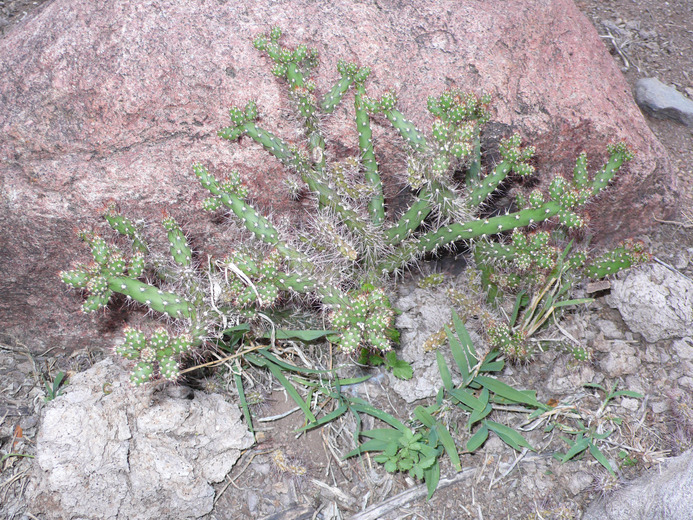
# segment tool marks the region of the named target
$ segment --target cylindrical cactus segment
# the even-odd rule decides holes
[[[331,312],[330,317],[333,326],[342,332],[334,338],[344,352],[352,352],[360,346],[367,346],[382,351],[391,349],[390,334],[394,326],[395,313],[391,306],[390,302],[382,289],[366,285],[361,291],[350,293],[347,303],[339,305]]]
[[[585,152],[582,152],[578,157],[575,167],[573,171],[573,184],[576,188],[580,189],[585,188],[589,185],[589,178],[587,168],[587,156]]]
[[[112,249],[102,237],[91,232],[87,231],[80,233],[80,238],[87,243],[91,251],[95,263],[102,267],[107,265],[113,251]]]
[[[501,183],[507,176],[511,169],[512,165],[510,162],[504,160],[497,165],[493,172],[485,177],[475,186],[474,186],[470,195],[471,202],[474,207],[477,207],[482,204],[491,193],[498,188]]]
[[[222,204],[230,209],[243,223],[246,228],[253,233],[261,240],[270,244],[277,244],[279,241],[279,234],[275,227],[264,217],[258,213],[255,209],[237,196],[226,191],[225,192],[217,181],[208,171],[204,166],[197,164],[193,166],[194,173],[200,181],[203,187],[212,193]]]
[[[120,234],[125,236],[131,239],[133,243],[133,250],[137,252],[146,253],[148,252],[148,247],[142,236],[140,226],[129,219],[121,215],[116,209],[115,205],[110,205],[104,215],[105,220],[107,221],[111,228]]]
[[[353,78],[343,75],[324,97],[320,105],[321,108],[324,113],[328,114],[332,113],[337,106],[341,101],[344,95],[353,83]]]
[[[156,287],[128,277],[114,277],[108,280],[108,285],[110,290],[124,295],[138,302],[147,306],[153,310],[163,313],[175,318],[191,317],[193,311],[189,303],[185,301],[183,297],[171,292],[165,292]]]
[[[607,146],[610,156],[607,162],[601,170],[596,175],[591,185],[592,196],[596,195],[604,189],[613,178],[625,161],[631,160],[634,156],[633,152],[629,149],[625,143],[621,142],[616,145],[611,145]]]
[[[109,290],[99,293],[93,293],[89,295],[82,305],[83,312],[88,313],[94,312],[106,306],[113,292]]]
[[[355,113],[361,162],[363,166],[366,181],[373,191],[373,195],[368,205],[371,220],[375,225],[379,225],[385,220],[384,201],[381,178],[378,171],[378,167],[374,152],[371,126],[367,108],[364,103],[365,91],[361,84],[357,84],[356,88],[355,103]]]
[[[89,282],[93,276],[85,266],[81,266],[75,269],[61,272],[60,275],[62,282],[71,287],[77,289],[86,289]]]
[[[415,152],[422,154],[428,153],[429,149],[426,138],[423,133],[419,131],[413,123],[404,117],[402,113],[396,109],[393,108],[388,110],[384,110],[385,115],[392,125],[399,133],[404,140],[406,144],[410,146]]]
[[[413,234],[419,227],[431,211],[431,205],[428,197],[429,192],[425,191],[420,194],[418,198],[402,216],[395,225],[389,228],[385,232],[386,240],[388,245],[397,245]]]
[[[430,232],[420,237],[415,242],[405,242],[391,254],[378,264],[375,270],[379,273],[390,273],[402,268],[409,262],[414,260],[424,253],[433,251],[439,248],[460,240],[467,240],[486,235],[487,236],[544,221],[559,214],[562,208],[556,201],[548,201],[538,208],[532,209],[526,209],[506,215],[470,221],[463,223],[455,223]]]
[[[602,255],[585,268],[585,272],[588,277],[598,279],[615,274],[621,270],[643,262],[649,261],[651,257],[643,242],[629,240],[622,245]]]
[[[504,161],[510,164],[512,171],[519,175],[524,176],[531,175],[534,171],[534,167],[525,162],[531,159],[535,152],[534,147],[527,147],[521,148],[521,139],[520,135],[516,133],[506,140],[500,141],[499,150]]]
[[[491,235],[536,223],[544,221],[558,214],[562,208],[557,202],[550,201],[535,209],[527,209],[505,215],[493,217],[488,219],[480,219],[463,223],[455,223],[433,232],[428,233],[420,238],[420,246],[423,251],[431,251],[439,247],[458,240],[465,240],[474,238],[484,235]]]
[[[130,379],[131,383],[135,386],[139,386],[150,381],[153,375],[154,369],[151,362],[142,362],[138,363],[131,374]]]
[[[124,331],[124,339],[123,343],[116,347],[116,353],[121,356],[127,359],[139,359],[141,351],[146,347],[146,338],[143,332],[137,329],[130,327],[126,327]]]
[[[129,277],[134,278],[138,278],[143,274],[145,266],[145,258],[143,252],[138,251],[133,254],[127,267],[127,272]]]
[[[172,217],[168,216],[163,221],[163,225],[167,232],[167,236],[170,244],[170,252],[175,262],[182,267],[189,267],[192,263],[192,252],[188,244],[184,234],[178,223]]]

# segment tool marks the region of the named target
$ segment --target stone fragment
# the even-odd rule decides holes
[[[605,299],[609,305],[619,310],[624,321],[631,331],[639,333],[650,343],[672,338],[680,338],[693,335],[693,283],[685,277],[658,264],[652,264],[629,271],[624,277],[613,280],[611,294]]]
[[[681,360],[693,360],[693,340],[689,337],[676,340],[671,344],[673,349]]]
[[[632,482],[589,506],[582,520],[693,520],[693,451],[689,451],[679,456],[669,459],[659,468]]]
[[[389,372],[390,387],[406,401],[410,403],[416,400],[434,396],[442,385],[436,360],[436,350],[428,351],[424,350],[424,343],[451,321],[451,312],[443,288],[424,289],[412,286],[409,292],[394,302],[394,306],[403,312],[396,318],[396,326],[401,333],[400,340],[401,347],[397,356],[413,365],[414,377],[410,380],[397,379]],[[459,380],[449,347],[445,344],[439,349],[446,359],[455,381]]]
[[[602,333],[605,339],[623,339],[624,336],[623,333],[613,321],[604,319],[595,320],[595,324]]]
[[[252,445],[254,437],[243,424],[238,407],[227,402],[219,395],[210,395],[195,391],[193,399],[176,399],[156,390],[154,385],[135,389],[128,382],[128,373],[108,359],[72,377],[65,393],[46,406],[38,436],[36,461],[28,495],[32,510],[47,520],[69,518],[98,518],[102,520],[150,519],[163,520],[198,518],[212,511],[214,492],[210,484],[222,481],[238,459],[242,450]]]
[[[610,377],[619,377],[636,373],[642,362],[636,354],[636,350],[623,341],[616,340],[612,342],[611,349],[598,363],[599,367]]]
[[[635,99],[639,106],[644,110],[655,117],[671,119],[682,123],[689,127],[693,128],[693,101],[687,98],[675,88],[667,85],[654,78],[644,78],[637,81],[635,88]]]

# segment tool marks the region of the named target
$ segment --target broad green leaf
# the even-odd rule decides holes
[[[275,338],[280,340],[295,339],[305,342],[311,342],[329,335],[338,333],[337,331],[329,330],[291,330],[277,329],[275,332]],[[271,333],[269,331],[261,337],[271,339]]]
[[[554,308],[560,308],[565,306],[569,306],[578,305],[586,303],[591,303],[595,300],[592,298],[582,298],[580,299],[565,300],[558,302],[553,305]]]
[[[475,423],[480,421],[489,415],[493,410],[492,405],[488,404],[481,410],[474,410],[471,414],[468,420],[467,424],[467,428],[470,429]]]
[[[421,423],[430,428],[434,426],[436,422],[435,418],[428,413],[421,405],[415,407],[414,413],[416,417]]]
[[[474,380],[492,392],[511,401],[519,403],[523,403],[534,407],[546,409],[546,405],[544,405],[532,397],[523,392],[519,391],[496,379],[486,376],[478,375]]]
[[[436,424],[435,428],[439,436],[441,442],[456,471],[461,471],[461,463],[455,442],[450,433],[441,422]]]
[[[612,394],[610,398],[617,398],[615,397],[625,396],[640,399],[644,398],[644,396],[643,395],[633,391],[623,390],[624,391],[619,391]]]
[[[577,440],[573,442],[570,449],[566,452],[560,460],[564,463],[569,460],[588,449],[590,443],[589,439],[582,436],[582,434],[578,434]],[[568,442],[567,439],[563,439]]]
[[[454,389],[449,392],[451,396],[462,404],[470,410],[476,410],[481,411],[485,408],[484,404],[471,394],[470,392],[462,388]]]
[[[254,433],[254,430],[252,421],[252,417],[246,398],[242,378],[240,373],[234,373],[234,379],[239,397],[240,404],[247,426],[251,433]]]
[[[380,452],[384,451],[387,447],[389,443],[376,439],[371,440],[367,441],[345,455],[343,456],[343,460],[367,452],[373,451]]]
[[[522,435],[513,429],[505,425],[491,421],[485,421],[485,423],[491,431],[495,432],[504,442],[518,451],[521,451],[523,446],[533,451],[535,451],[534,449]]]
[[[398,464],[400,470],[402,471],[406,471],[410,470],[413,466],[414,465],[414,461],[410,458],[406,458],[404,459],[400,459],[399,463]]]
[[[413,376],[413,369],[412,365],[408,362],[404,360],[399,359],[392,365],[392,372],[394,377],[401,380],[410,380]]]
[[[480,368],[480,372],[497,372],[501,371],[504,367],[505,363],[504,361],[493,361],[495,362],[490,362],[482,364]]]
[[[363,401],[357,398],[352,398],[352,402],[351,409],[356,412],[365,413],[374,417],[382,421],[403,432],[408,429],[403,423],[391,415],[370,405],[364,401],[363,403],[353,402],[354,401]]]
[[[333,421],[345,413],[348,409],[347,404],[341,404],[338,408],[331,412],[319,418],[316,422],[308,424],[297,430],[299,432],[311,429],[322,426],[329,423]]]
[[[610,464],[608,460],[595,444],[589,442],[589,450],[592,455],[601,465],[607,469],[612,476],[615,476],[615,473]]]
[[[306,374],[328,374],[331,372],[328,370],[322,370],[312,369],[301,367],[287,363],[281,360],[269,352],[269,349],[258,349],[257,353],[267,359],[273,364],[277,366],[282,368],[283,370],[288,371]]]
[[[480,428],[470,438],[467,442],[466,448],[468,452],[473,452],[483,445],[483,443],[487,440],[489,431],[486,424],[482,424]]]
[[[453,388],[453,383],[450,371],[444,358],[440,351],[436,351],[436,357],[438,365],[440,375],[444,386],[447,391],[451,391]]]
[[[440,478],[440,466],[438,461],[436,460],[435,464],[431,468],[424,470],[424,479],[428,491],[427,500],[429,500],[435,492],[439,482]]]
[[[526,291],[522,290],[517,296],[509,321],[509,325],[511,328],[514,327],[520,310],[523,306],[527,305],[529,299],[527,296]]]
[[[470,377],[470,371],[468,362],[462,346],[457,338],[446,325],[445,328],[446,333],[453,357],[457,365],[464,382]]]

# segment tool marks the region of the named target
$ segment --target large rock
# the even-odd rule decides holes
[[[660,468],[632,482],[615,492],[591,504],[581,520],[693,520],[693,451],[688,451],[680,456],[670,459]]]
[[[650,215],[667,217],[673,183],[664,150],[651,134],[630,95],[628,87],[590,23],[569,0],[405,1],[297,0],[223,1],[167,0],[156,2],[53,0],[7,32],[0,41],[0,151],[2,162],[2,195],[0,209],[0,327],[38,351],[50,347],[77,348],[92,344],[110,344],[123,318],[81,317],[78,299],[65,291],[56,274],[86,255],[73,230],[96,225],[105,203],[114,198],[128,214],[158,220],[164,208],[181,219],[198,246],[208,242],[211,218],[198,212],[198,202],[204,195],[191,174],[191,164],[200,160],[218,174],[237,167],[242,170],[258,203],[275,205],[278,215],[293,207],[281,188],[282,168],[250,141],[232,146],[216,137],[216,131],[227,124],[227,107],[257,97],[266,127],[291,140],[298,139],[295,123],[287,116],[288,102],[268,63],[251,45],[251,37],[275,24],[286,28],[288,44],[306,42],[320,50],[322,64],[316,83],[322,93],[337,79],[335,63],[341,57],[374,67],[369,89],[378,94],[390,86],[399,92],[403,111],[426,129],[431,121],[425,110],[425,97],[451,86],[494,95],[495,117],[503,134],[517,129],[537,147],[538,170],[549,173],[571,171],[579,151],[586,150],[594,168],[605,158],[605,144],[625,139],[638,154],[602,204],[592,206],[601,219],[595,229],[603,240],[634,234],[650,226]],[[336,141],[331,149],[353,155],[356,138],[345,107],[324,127]],[[392,133],[385,124],[375,132],[384,155],[379,157],[385,175],[403,167],[403,148],[387,142]],[[394,196],[399,188],[394,185],[386,195]]]
[[[611,292],[607,299],[608,305],[618,309],[624,321],[631,331],[642,334],[645,340],[652,343],[662,340],[693,336],[693,282],[680,273],[672,271],[659,264],[651,264],[630,271],[612,282]]]
[[[242,450],[253,445],[253,436],[242,422],[239,408],[225,401],[222,396],[190,391],[187,397],[173,397],[150,386],[136,390],[130,385],[128,373],[106,359],[85,372],[73,376],[64,394],[50,403],[43,416],[37,441],[36,463],[29,494],[32,509],[46,519],[79,518],[161,520],[202,517],[213,509],[214,490],[210,484],[222,481],[238,459]]]

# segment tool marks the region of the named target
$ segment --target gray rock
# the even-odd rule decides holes
[[[656,117],[673,119],[693,128],[693,101],[687,98],[675,88],[667,85],[654,78],[642,78],[636,83],[635,90],[635,98],[637,103],[642,109]]]
[[[397,317],[396,326],[401,332],[400,340],[401,348],[397,355],[412,364],[414,375],[412,379],[407,381],[398,379],[390,374],[390,387],[408,402],[433,396],[442,385],[436,361],[435,351],[426,352],[423,346],[424,342],[451,320],[451,312],[443,288],[434,288],[424,289],[414,288],[410,293],[396,300],[394,306],[402,311],[401,315]],[[453,367],[452,356],[445,356],[449,359],[448,366]]]
[[[618,309],[624,321],[631,331],[639,333],[649,342],[653,343],[664,339],[679,338],[693,335],[693,282],[682,276],[658,264],[653,264],[628,272],[623,279],[613,279],[611,293],[607,298],[607,304]]]
[[[671,459],[665,463],[660,471],[653,471],[612,494],[589,506],[582,520],[693,520],[693,451],[689,451],[681,455]]]
[[[616,340],[611,343],[611,349],[603,358],[599,360],[599,367],[610,377],[619,377],[636,373],[642,362],[637,355],[636,350],[623,341]]]
[[[47,520],[64,518],[135,519],[169,519],[198,518],[212,511],[214,491],[210,483],[222,481],[240,456],[240,451],[252,445],[253,437],[241,421],[240,410],[219,396],[195,392],[193,399],[173,398],[151,386],[137,389],[128,384],[128,373],[107,359],[72,377],[65,393],[46,406],[37,441],[37,456],[28,496],[32,509]]]
[[[678,356],[682,360],[693,360],[693,341],[690,337],[686,337],[675,341],[672,343],[672,347]]]
[[[449,302],[443,287],[423,289],[414,288],[407,294],[399,298],[393,305],[402,311],[395,324],[401,333],[400,341],[401,349],[397,355],[412,364],[414,375],[410,381],[397,379],[390,373],[390,387],[408,402],[435,396],[438,389],[443,386],[437,363],[435,350],[426,352],[423,344],[452,320]],[[446,346],[439,348],[446,361],[455,383],[459,382],[459,376],[450,349]],[[474,346],[479,353],[483,353],[483,345],[478,335],[472,330],[468,330]]]

